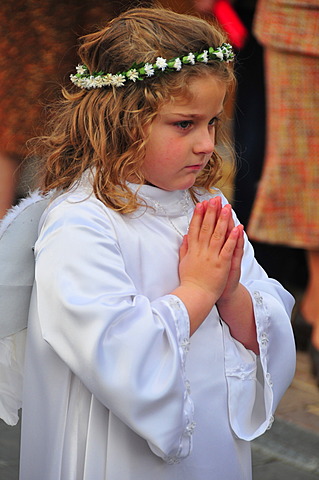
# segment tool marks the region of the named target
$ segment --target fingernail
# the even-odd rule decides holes
[[[229,210],[230,209],[225,207],[227,206],[223,207],[222,212],[221,210],[221,214],[225,216],[228,215]]]

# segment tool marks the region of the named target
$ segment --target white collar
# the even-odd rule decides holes
[[[147,205],[154,208],[148,210],[153,211],[153,214],[160,216],[179,216],[186,213],[191,207],[193,205],[189,191],[185,190],[167,191],[151,185],[140,185],[128,183],[129,188],[134,192],[138,191],[138,196],[145,201]]]

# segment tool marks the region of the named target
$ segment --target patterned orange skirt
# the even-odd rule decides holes
[[[302,55],[280,51],[272,48],[266,48],[267,116],[267,144],[264,168],[248,228],[248,233],[251,239],[264,242],[308,249],[319,249],[319,57]]]

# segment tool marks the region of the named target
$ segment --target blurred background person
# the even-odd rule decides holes
[[[44,105],[53,99],[57,91],[56,86],[71,69],[75,61],[75,48],[76,34],[85,31],[86,22],[99,19],[97,13],[102,17],[108,18],[107,8],[89,8],[85,1],[71,0],[44,0],[40,2],[33,0],[2,0],[0,7],[0,92],[1,96],[0,119],[0,219],[6,211],[28,187],[32,181],[22,182],[21,173],[27,170],[23,161],[27,154],[26,140],[39,134],[44,112]]]
[[[313,372],[319,386],[319,191],[319,90],[319,0],[258,0],[255,22],[255,34],[264,47],[265,57],[267,113],[267,132],[266,153],[264,167],[250,219],[248,229],[249,238],[274,245],[284,245],[290,247],[292,252],[297,248],[305,249],[306,253],[308,272],[308,281],[293,322],[297,347],[302,350],[310,349]]]
[[[60,92],[59,84],[72,72],[77,61],[76,52],[76,42],[79,35],[83,35],[105,23],[112,17],[117,16],[121,11],[137,4],[144,6],[152,4],[151,0],[133,1],[115,0],[51,0],[2,0],[0,4],[0,123],[0,220],[6,212],[20,197],[25,195],[28,189],[34,187],[32,163],[24,161],[28,153],[27,141],[41,133],[41,126],[44,122],[45,108]]]

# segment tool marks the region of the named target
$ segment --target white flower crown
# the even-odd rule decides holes
[[[138,80],[142,80],[147,77],[151,77],[162,72],[169,72],[180,71],[184,65],[193,65],[197,62],[206,63],[210,60],[214,60],[230,62],[234,60],[235,56],[232,47],[229,43],[224,43],[215,49],[211,47],[201,53],[193,53],[191,52],[184,56],[176,57],[167,61],[164,57],[157,57],[155,64],[147,63],[134,64],[128,71],[115,74],[105,73],[101,71],[90,73],[86,65],[78,65],[76,68],[77,73],[70,76],[71,81],[77,86],[83,89],[90,89],[106,87],[107,86],[122,87],[127,80],[134,82]]]

